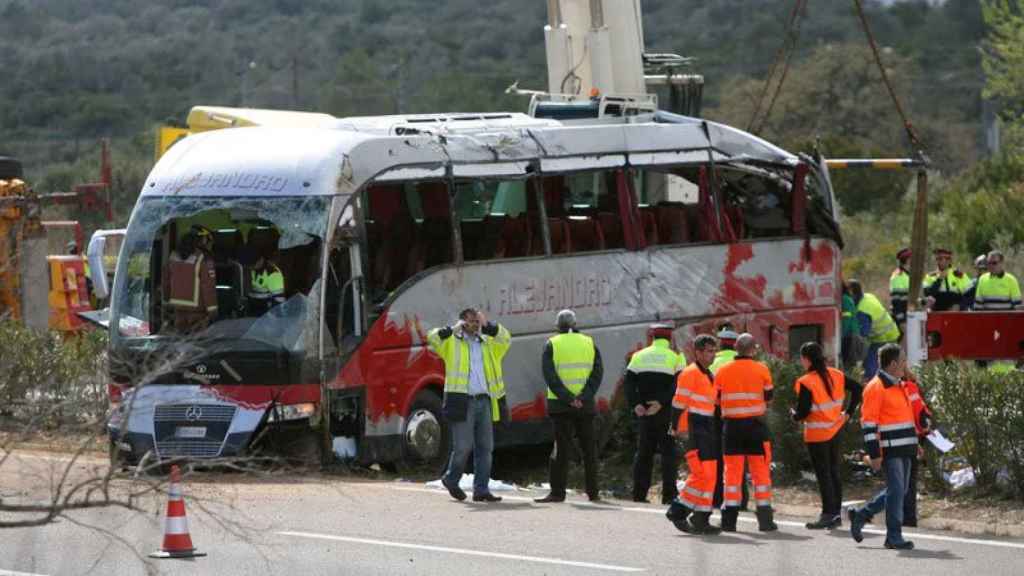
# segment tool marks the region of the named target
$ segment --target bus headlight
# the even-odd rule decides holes
[[[276,405],[269,411],[268,418],[268,422],[277,422],[294,420],[312,417],[317,409],[315,403],[301,403],[290,405]]]

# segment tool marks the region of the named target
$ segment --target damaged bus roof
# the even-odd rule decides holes
[[[786,167],[797,165],[797,157],[753,135],[722,124],[661,112],[589,125],[563,125],[555,120],[536,119],[520,113],[464,114],[347,118],[303,128],[275,125],[214,130],[192,135],[175,144],[159,161],[148,177],[142,193],[146,196],[290,196],[350,194],[370,180],[402,180],[446,177],[449,169],[454,177],[523,176],[533,172],[562,172],[600,168],[707,163],[712,155],[714,163],[752,163]]]

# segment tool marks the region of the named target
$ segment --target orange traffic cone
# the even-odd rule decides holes
[[[181,480],[180,471],[177,465],[172,465],[170,483],[168,491],[168,500],[167,511],[164,526],[164,537],[161,549],[148,555],[154,558],[185,558],[205,556],[206,553],[198,552],[193,545],[190,537],[184,502],[180,486]]]

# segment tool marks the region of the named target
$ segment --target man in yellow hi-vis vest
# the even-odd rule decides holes
[[[575,431],[583,454],[586,491],[591,502],[600,500],[597,479],[596,443],[593,424],[595,408],[595,396],[601,384],[603,369],[600,355],[591,337],[580,333],[576,328],[576,314],[571,310],[566,309],[559,312],[557,318],[558,334],[548,340],[542,356],[542,370],[548,387],[547,408],[555,428],[555,442],[550,461],[550,493],[536,502],[561,502],[565,501],[568,466],[568,451],[572,447],[571,439]]]
[[[487,322],[484,314],[472,308],[461,311],[456,326],[436,328],[428,332],[428,346],[445,361],[445,374],[443,414],[449,423],[452,445],[447,469],[441,481],[452,497],[461,501],[467,497],[459,485],[468,455],[472,451],[474,455],[474,501],[495,502],[502,500],[490,492],[489,485],[493,446],[493,422],[508,419],[501,365],[502,359],[510,347],[511,333],[500,324]]]

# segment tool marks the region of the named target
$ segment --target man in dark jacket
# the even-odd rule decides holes
[[[627,402],[636,417],[637,429],[637,449],[633,464],[633,501],[638,502],[647,502],[647,493],[651,485],[654,454],[657,449],[661,452],[662,491],[662,504],[670,504],[677,494],[677,459],[674,438],[670,435],[671,421],[671,411],[669,407],[676,387],[676,377],[685,365],[685,357],[671,349],[673,325],[655,324],[649,328],[650,345],[632,354],[628,364],[623,386]]]
[[[559,312],[557,318],[558,334],[548,340],[542,356],[542,370],[548,387],[547,408],[555,429],[555,442],[550,461],[550,493],[536,502],[561,502],[565,501],[568,466],[568,450],[572,449],[571,439],[574,432],[578,439],[583,456],[586,491],[591,502],[600,500],[597,479],[596,441],[593,424],[595,409],[595,396],[601,384],[603,372],[601,357],[591,337],[581,334],[576,328],[576,317],[574,311],[566,309]]]

